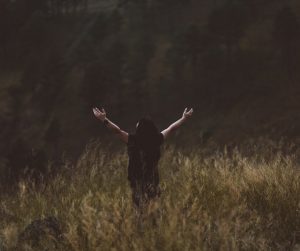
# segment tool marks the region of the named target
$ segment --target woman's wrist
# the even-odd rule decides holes
[[[105,126],[107,126],[109,124],[109,120],[106,118],[102,121]]]

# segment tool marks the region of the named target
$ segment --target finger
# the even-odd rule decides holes
[[[102,112],[106,114],[105,110],[106,109],[102,108]]]
[[[187,111],[187,108],[185,108],[184,113],[188,112]]]
[[[192,110],[189,110],[187,113],[188,116],[191,116],[193,112]]]

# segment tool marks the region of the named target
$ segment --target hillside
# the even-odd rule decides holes
[[[26,8],[17,0],[3,2],[0,15],[1,48],[0,79],[1,171],[10,167],[9,175],[13,176],[26,167],[43,169],[48,159],[59,160],[63,154],[76,159],[90,139],[100,138],[104,145],[117,145],[117,141],[92,117],[91,106],[105,106],[111,119],[130,132],[141,115],[150,114],[161,129],[180,116],[185,106],[194,107],[195,115],[192,122],[178,132],[171,143],[192,147],[215,142],[220,145],[234,145],[253,138],[264,137],[276,139],[284,137],[299,144],[300,122],[300,88],[299,84],[300,50],[300,4],[296,1],[212,1],[208,0],[170,1],[93,1],[75,8],[70,5],[53,6],[48,3],[31,1]]]

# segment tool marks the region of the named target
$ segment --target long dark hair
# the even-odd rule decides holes
[[[138,122],[138,124],[136,130],[137,141],[138,145],[141,149],[142,150],[146,152],[150,152],[157,148],[159,145],[159,130],[151,119],[152,118],[146,117],[142,117]]]

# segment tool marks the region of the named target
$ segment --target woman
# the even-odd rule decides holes
[[[160,146],[169,135],[182,125],[185,121],[191,117],[193,113],[193,109],[185,109],[181,118],[172,124],[166,129],[161,132],[160,133],[152,120],[148,118],[143,118],[138,121],[135,134],[129,134],[121,129],[106,117],[106,113],[104,109],[93,108],[93,112],[97,119],[103,122],[106,127],[114,132],[121,140],[127,144],[129,158],[128,177],[132,191],[132,196],[134,204],[139,207],[143,204],[145,204],[156,197],[160,196],[159,185],[158,162],[160,158]]]

